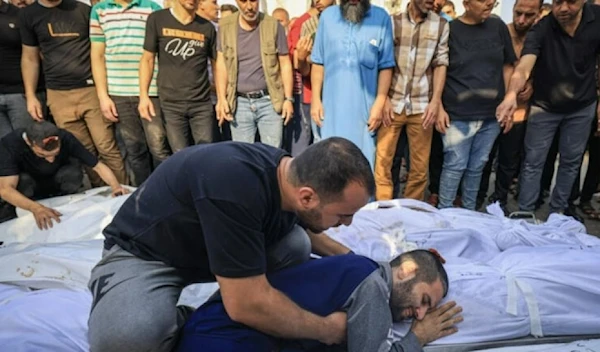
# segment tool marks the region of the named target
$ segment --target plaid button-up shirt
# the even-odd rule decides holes
[[[395,113],[402,114],[405,110],[407,115],[419,114],[424,112],[430,100],[432,92],[432,76],[433,68],[439,66],[449,66],[449,51],[448,47],[449,27],[448,22],[434,12],[430,11],[422,22],[416,22],[410,18],[408,11],[391,17],[394,28],[394,40],[396,65],[389,94]]]

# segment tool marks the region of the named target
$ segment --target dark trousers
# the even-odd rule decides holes
[[[443,144],[441,135],[438,131],[434,129],[433,134],[432,140],[432,144],[430,156],[429,169],[429,185],[428,189],[431,194],[439,194],[440,179],[442,171],[444,156]],[[459,190],[458,194],[462,193]]]
[[[550,203],[551,212],[567,210],[571,191],[577,176],[590,132],[592,121],[595,117],[596,104],[592,104],[572,113],[566,114],[558,114],[547,112],[538,107],[533,106],[529,117],[524,146],[525,154],[525,159],[521,173],[519,200],[519,209],[525,211],[533,211],[540,192],[540,183],[544,164],[548,155],[548,151],[557,132],[560,131],[559,144],[560,161],[556,181],[556,185],[553,191]]]
[[[403,128],[399,139],[397,145],[395,154],[392,165],[392,172],[393,194],[394,198],[398,197],[400,190],[400,175],[402,163],[402,159],[404,158],[406,163],[406,169],[408,173],[410,170],[410,154],[408,144],[408,138],[406,128]]]
[[[307,148],[312,142],[312,132],[310,110],[310,104],[303,104],[303,95],[295,95],[294,111],[294,115],[291,121],[284,127],[283,144],[283,148],[289,152],[295,157]]]
[[[519,170],[519,166],[522,160],[523,146],[526,128],[526,122],[514,124],[512,129],[506,134],[501,134],[498,138],[493,148],[488,161],[484,169],[479,191],[478,200],[485,201],[489,187],[489,182],[494,163],[496,164],[496,178],[492,198],[499,201],[502,204],[506,204],[510,187]]]
[[[35,177],[27,173],[23,173],[19,174],[19,181],[16,189],[22,194],[28,198],[35,200],[77,193],[81,189],[83,182],[83,172],[81,166],[78,161],[72,160],[70,163],[63,166],[58,170],[56,174],[50,177]],[[15,207],[4,201],[0,201],[0,223],[16,217]]]
[[[123,157],[130,182],[132,186],[138,187],[149,177],[151,173],[160,163],[168,158],[170,154],[170,149],[168,145],[164,123],[159,103],[158,98],[151,98],[156,113],[151,122],[141,118],[138,111],[139,97],[133,96],[124,97],[122,96],[110,96],[116,106],[119,121],[116,125],[116,137],[119,148]]]
[[[600,180],[600,137],[595,136],[597,122],[595,118],[592,123],[592,128],[588,142],[588,167],[583,186],[580,192],[580,171],[577,175],[577,177],[572,189],[571,195],[568,202],[571,204],[580,197],[580,203],[590,202],[595,192],[596,194],[597,187]]]
[[[214,140],[214,125],[216,122],[213,105],[210,100],[202,102],[193,101],[187,102],[176,102],[161,100],[160,103],[164,118],[169,145],[174,153],[184,148],[195,144],[212,143]]]

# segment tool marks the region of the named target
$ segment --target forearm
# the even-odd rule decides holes
[[[108,97],[108,88],[107,83],[106,66],[104,54],[100,55],[100,54],[96,55],[92,54],[91,59],[92,72],[97,94],[99,98],[103,98]]]
[[[509,90],[509,82],[511,81],[511,77],[512,77],[515,70],[513,65],[504,65],[503,68],[503,76],[505,85],[505,89],[507,93]],[[521,88],[522,89],[517,92],[520,92],[523,88]],[[524,84],[523,83],[523,87],[526,85]]]
[[[149,98],[149,91],[151,80],[153,75],[154,67],[154,57],[146,58],[142,57],[140,64],[139,72],[140,86],[140,98]]]
[[[114,174],[111,169],[110,169],[104,164],[100,162],[98,162],[98,164],[92,169],[99,175],[102,180],[114,190],[119,188],[121,186],[119,182]]]
[[[293,93],[293,70],[292,65],[290,60],[286,60],[286,62],[281,66],[282,78],[284,89],[285,98],[286,97],[292,97]]]
[[[322,89],[324,74],[324,67],[321,65],[313,64],[311,71],[311,77],[312,97],[312,101],[317,102],[321,102],[321,97]]]
[[[324,331],[328,331],[326,319],[302,309],[281,292],[271,287],[260,300],[260,303],[254,304],[247,308],[245,314],[235,320],[270,335],[283,338],[292,339],[305,339],[320,340]]]
[[[21,68],[25,93],[27,98],[31,97],[35,97],[35,95],[38,83],[40,66],[39,57],[33,58],[22,56],[21,63]]]
[[[447,67],[443,65],[435,67],[433,71],[432,98],[432,100],[441,101],[446,79]]]
[[[316,234],[311,232],[307,230],[307,232],[311,241],[312,252],[320,256],[330,256],[347,254],[351,251],[349,248],[323,233]]]
[[[296,66],[297,70],[301,73],[303,77],[309,77],[311,73],[311,67],[310,56],[304,59],[296,58],[295,57],[296,62]]]
[[[226,90],[228,79],[226,68],[223,60],[217,59],[216,64],[215,77],[215,81],[217,92],[217,96],[219,100],[226,100]]]
[[[8,187],[0,190],[0,194],[1,198],[10,204],[16,207],[30,211],[40,204],[28,198],[18,191],[17,189]]]
[[[391,86],[393,70],[390,68],[388,69],[384,69],[379,71],[378,78],[378,83],[376,100],[382,103],[387,99],[389,91]]]

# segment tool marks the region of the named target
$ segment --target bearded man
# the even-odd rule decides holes
[[[311,56],[313,65],[311,73],[312,95],[311,116],[316,125],[321,128],[321,138],[336,136],[347,138],[356,144],[367,158],[373,168],[375,155],[376,132],[380,125],[389,125],[392,118],[383,116],[383,110],[391,83],[392,70],[395,65],[392,30],[390,17],[383,8],[371,5],[370,0],[342,0],[339,6],[332,6],[322,12]]]
[[[415,352],[422,351],[422,345],[457,331],[455,324],[462,322],[461,309],[454,301],[435,308],[448,291],[448,277],[442,264],[443,260],[435,251],[417,250],[404,253],[390,262],[378,263],[359,255],[347,255],[315,260],[268,275],[270,283],[299,305],[319,315],[326,315],[339,310],[347,312],[347,339],[344,345],[328,349],[320,342],[307,340],[301,341],[281,340],[232,321],[224,308],[222,300],[218,297],[212,299],[197,310],[184,329],[179,351],[227,352],[291,351],[324,351]],[[415,320],[411,330],[401,341],[394,341],[392,330],[393,323],[408,320]]]

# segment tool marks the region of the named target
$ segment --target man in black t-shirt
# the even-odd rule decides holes
[[[90,52],[89,25],[91,8],[82,2],[74,0],[40,0],[20,11],[20,31],[22,42],[22,72],[28,111],[33,118],[39,121],[42,119],[41,105],[35,94],[40,66],[41,56],[44,63],[43,68],[46,81],[48,106],[57,125],[71,132],[92,154],[97,155],[110,167],[120,183],[127,183],[123,161],[115,139],[113,122],[107,120],[103,117],[93,81],[90,60]],[[92,170],[88,170],[92,186],[102,186],[102,181]]]
[[[528,32],[523,49],[521,58],[510,81],[509,89],[503,103],[497,108],[497,119],[509,121],[517,107],[517,96],[531,75],[533,75],[533,94],[524,145],[525,158],[521,174],[519,201],[519,209],[525,211],[534,211],[539,194],[543,167],[555,134],[560,131],[559,144],[560,162],[555,186],[550,203],[550,211],[562,213],[569,210],[568,202],[572,187],[577,176],[594,118],[598,118],[597,131],[600,132],[600,107],[596,87],[598,72],[596,65],[597,59],[600,54],[600,7],[588,4],[584,0],[566,1],[555,0],[552,5],[552,13],[542,19]]]
[[[128,193],[126,189],[121,187],[111,170],[83,147],[81,143],[69,132],[59,129],[54,125],[48,122],[35,122],[26,129],[18,129],[10,133],[0,140],[0,198],[6,202],[1,204],[2,210],[1,222],[15,217],[14,206],[31,211],[40,229],[46,229],[53,226],[53,221],[60,222],[60,213],[33,200],[42,198],[76,193],[82,187],[83,175],[80,163],[89,167],[96,171],[103,181],[112,187],[113,195]]]
[[[216,31],[213,24],[196,14],[197,2],[191,3],[187,1],[178,0],[173,2],[173,8],[154,12],[147,19],[144,50],[140,66],[140,102],[139,107],[142,117],[150,118],[155,113],[148,95],[149,86],[154,67],[155,56],[158,56],[158,76],[157,81],[159,98],[164,116],[168,141],[174,153],[186,147],[194,144],[209,143],[213,141],[213,129],[216,122],[210,97],[210,86],[207,62],[210,58],[214,68],[216,56]]]
[[[20,128],[25,128],[34,121],[27,111],[27,106],[24,94],[25,93],[21,73],[21,39],[19,31],[19,15],[20,9],[15,5],[0,1],[0,112],[0,138],[14,130]],[[42,75],[38,81],[36,93],[43,107],[45,104],[45,98],[43,77]],[[19,3],[19,7],[24,7],[28,5],[24,1]],[[47,113],[42,112],[42,116],[47,116]]]
[[[264,273],[307,261],[311,252],[324,256],[349,253],[349,249],[320,232],[331,227],[350,224],[353,216],[373,195],[375,185],[370,165],[359,149],[349,141],[341,138],[331,138],[314,144],[293,160],[285,151],[259,143],[224,142],[186,148],[167,159],[124,204],[104,231],[106,237],[103,258],[92,271],[90,286],[94,298],[89,323],[90,351],[169,351],[176,345],[178,332],[191,312],[184,307],[175,307],[184,287],[192,283],[218,281],[224,304],[231,318],[261,331],[282,337],[315,339],[327,343],[338,343],[345,338],[345,315],[339,312],[327,317],[319,317],[301,309],[268,283]]]

